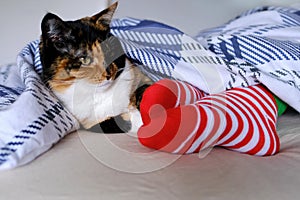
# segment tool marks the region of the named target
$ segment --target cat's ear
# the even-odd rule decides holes
[[[44,17],[41,24],[42,34],[44,36],[46,36],[50,38],[53,37],[58,36],[63,33],[66,29],[65,22],[60,18],[56,15],[52,13],[47,13]]]
[[[98,28],[103,31],[105,31],[109,30],[110,23],[113,17],[113,15],[118,5],[118,2],[116,2],[106,9],[95,15],[91,17],[90,18],[91,22],[95,24],[97,28]]]

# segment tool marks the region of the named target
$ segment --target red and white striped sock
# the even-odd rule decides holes
[[[152,88],[145,90],[148,92],[144,92],[142,100],[142,106],[140,106],[140,112],[141,112],[144,124],[148,124],[150,121],[149,110],[154,109],[154,105],[161,107],[166,110],[166,109],[173,108],[177,107],[181,105],[186,105],[194,103],[203,97],[207,95],[202,91],[184,82],[180,81],[176,81],[168,79],[163,79],[150,86]]]
[[[206,96],[203,92],[186,83],[166,79],[158,82],[148,88],[145,92],[142,101],[140,105],[142,117],[144,124],[138,131],[138,137],[141,143],[146,146],[152,148],[174,153],[193,153],[201,151],[209,147],[220,146],[233,150],[253,155],[261,155],[259,156],[273,155],[279,151],[279,139],[276,131],[277,109],[275,100],[271,93],[261,85],[244,88],[235,88],[219,94],[209,95]]]

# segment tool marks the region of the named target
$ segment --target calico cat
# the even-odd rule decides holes
[[[87,17],[73,21],[64,21],[56,15],[49,13],[44,16],[41,25],[42,33],[40,41],[40,52],[43,69],[42,79],[46,84],[86,129],[88,129],[100,123],[104,132],[118,132],[135,131],[142,124],[138,110],[140,101],[144,90],[152,83],[150,79],[140,72],[139,68],[130,62],[126,57],[123,51],[119,40],[110,33],[110,23],[117,6],[117,2],[106,9],[91,17]],[[123,131],[115,122],[120,120],[127,123]]]

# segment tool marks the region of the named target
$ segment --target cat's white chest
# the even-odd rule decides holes
[[[57,92],[55,93],[58,97],[63,103],[72,113],[80,122],[85,128],[89,128],[107,119],[112,116],[116,116],[120,114],[130,112],[129,105],[130,97],[134,83],[134,74],[133,69],[129,67],[125,67],[124,70],[116,80],[112,81],[105,81],[98,85],[90,83],[88,80],[84,79],[79,80],[63,92]]]

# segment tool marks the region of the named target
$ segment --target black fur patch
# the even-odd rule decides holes
[[[131,123],[132,122],[124,120],[120,115],[115,117],[114,117],[102,122],[101,123],[96,125],[89,129],[88,130],[93,132],[110,134],[117,133],[124,133],[128,132],[131,128]]]
[[[101,47],[104,54],[105,61],[107,65],[107,73],[110,74],[109,67],[110,65],[115,64],[118,68],[118,70],[115,78],[117,78],[122,72],[122,70],[125,66],[126,57],[120,42],[116,37],[110,34],[109,34],[108,38],[104,41],[101,43]]]
[[[145,91],[150,85],[149,84],[145,84],[141,86],[135,91],[134,96],[135,94],[135,104],[138,110],[140,110],[140,103],[142,99],[143,95],[143,94]]]

